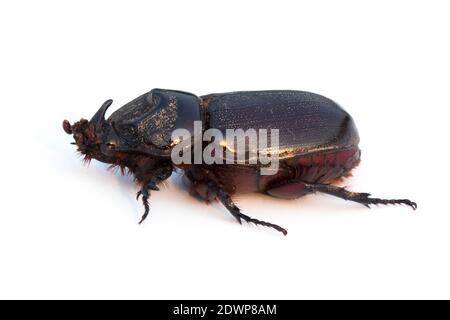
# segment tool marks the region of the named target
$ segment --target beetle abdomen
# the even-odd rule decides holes
[[[234,193],[265,192],[273,186],[283,181],[296,180],[300,180],[306,183],[330,183],[344,177],[348,176],[353,168],[359,164],[361,151],[357,148],[334,151],[312,155],[301,156],[281,161],[279,170],[273,175],[261,175],[258,167],[249,165],[214,165],[208,169],[213,168],[214,176],[218,183],[224,186],[227,192]],[[203,170],[209,166],[192,167],[188,175],[192,175],[204,178]]]
[[[307,155],[287,160],[286,164],[294,168],[295,168],[295,178],[308,183],[330,183],[336,180],[349,175],[350,171],[360,163],[360,152],[359,148],[353,148],[349,149],[325,153],[319,153],[315,155]]]
[[[345,177],[350,175],[351,170],[359,164],[361,151],[357,147],[353,148],[322,153],[317,153],[313,155],[306,155],[284,160],[280,164],[280,170],[274,175],[261,175],[258,179],[258,187],[256,191],[264,192],[280,182],[288,180],[299,180],[308,183],[331,183]]]

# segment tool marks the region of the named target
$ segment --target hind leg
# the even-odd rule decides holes
[[[389,199],[371,198],[369,193],[358,193],[349,191],[344,188],[331,185],[319,184],[311,184],[296,180],[290,180],[277,185],[267,190],[268,194],[278,198],[291,199],[297,198],[309,193],[319,192],[329,194],[343,199],[360,203],[368,207],[371,205],[381,204],[385,205],[390,204],[404,204],[410,206],[415,210],[417,208],[417,204],[407,199]]]

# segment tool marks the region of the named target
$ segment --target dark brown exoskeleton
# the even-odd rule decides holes
[[[193,193],[206,201],[218,199],[241,224],[242,220],[276,229],[286,235],[287,231],[280,226],[255,219],[243,214],[233,202],[231,196],[238,193],[259,192],[280,198],[293,199],[311,193],[320,192],[360,203],[366,206],[373,204],[405,204],[415,209],[417,204],[407,199],[392,200],[373,198],[367,193],[356,193],[332,184],[349,175],[360,160],[359,137],[352,117],[332,100],[310,92],[280,90],[271,91],[237,92],[209,95],[200,97],[181,91],[154,89],[121,107],[106,120],[105,113],[113,100],[106,101],[89,122],[83,119],[72,125],[66,120],[62,123],[65,132],[73,135],[79,151],[84,155],[86,160],[95,159],[130,171],[142,186],[136,197],[142,196],[145,211],[141,223],[149,213],[148,199],[152,190],[158,190],[158,183],[168,179],[175,168],[182,169]],[[226,135],[226,129],[256,129],[279,129],[279,146],[277,151],[279,166],[274,175],[262,175],[261,170],[266,164],[259,163],[207,164],[203,162],[198,164],[186,163],[176,164],[172,161],[171,153],[179,141],[172,140],[172,132],[176,129],[185,129],[194,137],[194,121],[201,121],[203,131],[214,128]]]

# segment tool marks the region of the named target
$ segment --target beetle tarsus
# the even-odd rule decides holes
[[[389,199],[371,198],[369,193],[358,193],[349,191],[344,188],[331,185],[317,184],[306,184],[307,190],[311,192],[320,192],[332,195],[343,199],[360,203],[369,208],[370,208],[370,205],[374,205],[381,204],[385,205],[392,204],[402,204],[410,206],[414,210],[417,208],[417,204],[409,199]]]
[[[140,225],[146,219],[149,213],[149,204],[148,200],[150,196],[150,191],[148,190],[154,190],[156,191],[160,189],[156,186],[156,179],[152,178],[148,183],[144,185],[140,191],[138,191],[137,196],[137,201],[141,195],[142,196],[142,200],[145,210],[143,215],[139,223]]]
[[[151,179],[149,183],[144,185],[140,191],[138,191],[137,196],[137,201],[142,194],[142,200],[145,210],[143,215],[139,223],[140,225],[146,219],[149,213],[149,204],[148,200],[150,196],[150,190],[158,191],[159,189],[156,185],[156,179]]]
[[[242,213],[238,207],[234,203],[228,193],[218,188],[216,191],[217,197],[220,201],[228,210],[239,223],[242,224],[242,219],[248,223],[253,223],[256,225],[260,225],[272,228],[282,233],[286,236],[287,234],[287,230],[275,224],[274,224],[256,219],[250,217]]]
[[[145,210],[144,214],[143,214],[139,223],[140,224],[142,224],[147,217],[149,213],[149,206],[148,199],[143,198],[143,203]]]
[[[149,213],[149,205],[148,200],[150,195],[148,185],[144,185],[142,189],[138,192],[137,197],[138,200],[141,195],[142,195],[142,201],[145,209],[144,214],[143,214],[139,223],[140,225],[146,219]]]

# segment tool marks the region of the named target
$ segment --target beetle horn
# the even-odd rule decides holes
[[[94,124],[96,127],[96,129],[101,129],[105,121],[105,114],[110,105],[114,102],[110,99],[106,101],[103,104],[94,116],[91,118],[90,123]]]

